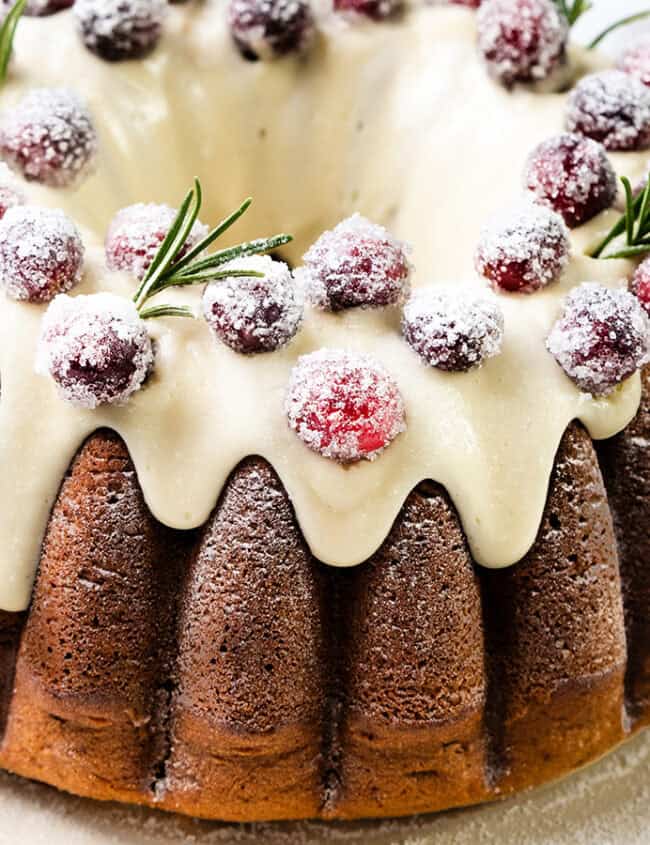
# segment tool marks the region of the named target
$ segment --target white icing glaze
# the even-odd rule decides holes
[[[627,262],[590,260],[581,253],[611,222],[613,211],[573,235],[575,255],[560,283],[531,296],[500,297],[506,319],[503,353],[469,375],[449,375],[426,368],[400,337],[397,311],[355,311],[334,315],[309,310],[298,338],[286,349],[248,359],[217,343],[203,321],[158,320],[151,327],[158,345],[156,374],[125,407],[83,411],[62,402],[50,380],[34,373],[34,356],[43,308],[3,301],[0,308],[0,465],[0,607],[15,611],[27,606],[44,528],[64,473],[85,436],[104,425],[118,431],[128,443],[147,502],[158,520],[180,529],[196,527],[207,519],[230,472],[246,454],[268,458],[286,486],[305,537],[317,558],[344,567],[362,562],[381,544],[409,491],[427,477],[444,484],[457,506],[476,560],[491,567],[513,564],[530,548],[538,529],[556,449],[568,422],[578,417],[595,438],[609,437],[627,425],[639,406],[640,382],[635,376],[608,398],[595,400],[577,391],[544,348],[544,339],[570,286],[588,280],[622,286],[632,267]],[[195,174],[201,177],[207,199],[202,218],[215,223],[251,192],[256,203],[232,234],[239,239],[286,230],[297,236],[287,255],[295,262],[317,235],[357,209],[412,244],[418,284],[441,281],[478,285],[471,263],[480,227],[491,213],[517,199],[525,157],[538,141],[562,129],[565,96],[519,90],[509,94],[490,81],[476,56],[473,15],[460,8],[415,8],[399,23],[352,25],[326,15],[315,52],[306,59],[249,64],[241,59],[224,28],[221,2],[171,9],[162,45],[148,61],[108,65],[84,51],[69,13],[20,24],[12,79],[3,96],[5,106],[34,84],[70,84],[87,98],[98,125],[101,147],[97,171],[76,193],[29,186],[30,200],[64,208],[83,228],[89,254],[81,294],[103,289],[130,296],[135,281],[105,269],[101,242],[109,220],[120,207],[139,201],[178,203]],[[397,379],[406,402],[408,428],[377,461],[344,468],[309,451],[288,428],[282,409],[285,385],[296,357],[325,345],[373,353]],[[617,168],[636,178],[644,169],[645,156],[613,156]],[[170,298],[198,306],[201,291],[172,292]]]

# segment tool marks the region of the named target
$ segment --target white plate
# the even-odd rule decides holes
[[[503,803],[430,817],[383,823],[336,825],[311,824],[234,826],[202,823],[148,811],[100,804],[63,795],[50,788],[26,782],[0,772],[0,845],[177,845],[276,845],[321,845],[325,843],[351,843],[358,845],[650,845],[650,730],[599,763],[562,782]],[[576,35],[586,41],[617,17],[650,8],[650,0],[596,0],[595,7],[576,27]],[[634,28],[613,35],[604,46],[615,51]]]

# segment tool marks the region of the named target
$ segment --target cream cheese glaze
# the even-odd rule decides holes
[[[566,426],[577,417],[596,439],[614,435],[634,417],[640,398],[640,380],[634,376],[605,400],[579,393],[544,348],[544,339],[569,288],[586,280],[624,286],[633,266],[624,261],[594,261],[583,250],[611,225],[612,211],[574,233],[574,257],[559,283],[531,296],[500,296],[505,316],[504,353],[470,374],[446,374],[426,368],[400,337],[397,311],[352,311],[335,315],[308,310],[302,331],[288,349],[246,358],[216,343],[204,321],[160,320],[150,323],[157,345],[157,370],[146,387],[125,406],[84,412],[58,399],[53,382],[34,373],[35,348],[44,307],[0,302],[0,465],[0,608],[14,611],[27,607],[43,534],[63,475],[86,435],[106,425],[127,441],[149,507],[158,519],[174,528],[191,529],[206,521],[231,470],[248,454],[268,458],[287,488],[306,539],[316,557],[331,565],[354,566],[379,547],[412,487],[425,478],[445,485],[459,512],[476,561],[491,567],[511,565],[527,552],[538,530],[556,450]],[[203,218],[212,224],[253,193],[255,205],[232,234],[239,239],[286,230],[297,236],[286,255],[295,262],[321,231],[358,209],[412,244],[417,283],[480,284],[471,265],[480,227],[493,212],[518,200],[525,157],[538,141],[561,130],[566,96],[518,89],[509,94],[489,80],[476,55],[473,14],[460,8],[413,8],[397,23],[352,25],[325,14],[316,51],[306,58],[251,64],[240,58],[225,28],[222,4],[217,1],[171,9],[163,43],[149,60],[109,65],[89,54],[80,43],[70,13],[24,21],[19,28],[13,72],[2,98],[5,107],[33,85],[67,85],[87,97],[102,142],[96,173],[76,192],[27,187],[29,200],[62,208],[81,225],[88,250],[85,278],[77,293],[106,290],[130,296],[135,281],[106,270],[101,242],[110,219],[119,208],[137,201],[164,201],[176,205],[197,174],[207,195]],[[284,391],[297,356],[324,346],[370,352],[396,377],[406,403],[408,427],[377,461],[344,467],[310,452],[289,429],[283,411]],[[611,156],[618,170],[636,178],[644,169],[646,155]],[[198,305],[200,290],[172,293],[173,299]],[[579,52],[574,62],[584,70],[586,58]]]

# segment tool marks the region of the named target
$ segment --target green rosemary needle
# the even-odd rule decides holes
[[[290,242],[293,236],[284,234],[258,239],[220,250],[200,259],[203,252],[234,224],[250,207],[252,201],[249,197],[239,207],[185,254],[181,254],[198,218],[202,204],[202,190],[200,182],[197,178],[193,188],[187,193],[171,226],[140,284],[133,299],[142,319],[166,316],[195,317],[194,313],[190,307],[163,304],[145,308],[147,302],[166,289],[206,283],[233,276],[262,277],[261,273],[243,269],[231,270],[223,269],[224,265],[235,259],[270,252]]]
[[[18,23],[27,5],[27,0],[17,0],[17,1],[7,15],[0,28],[0,84],[4,83],[7,75],[8,67],[12,53],[15,34]]]
[[[625,193],[625,211],[603,240],[596,247],[591,253],[591,257],[608,259],[621,258],[634,258],[650,252],[650,176],[644,188],[635,198],[630,180],[625,177],[621,177]],[[604,254],[609,245],[624,235],[624,244],[611,252]]]

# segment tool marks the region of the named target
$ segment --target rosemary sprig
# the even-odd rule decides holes
[[[560,11],[566,18],[570,26],[573,26],[582,16],[593,8],[593,4],[592,0],[562,0],[555,0]],[[630,15],[616,21],[610,25],[591,41],[588,45],[588,49],[593,49],[599,45],[603,40],[613,32],[620,28],[640,20],[650,17],[650,9]]]
[[[145,308],[146,303],[166,289],[206,283],[232,276],[262,277],[260,272],[244,270],[224,270],[222,266],[237,258],[270,252],[290,242],[293,236],[281,234],[244,243],[217,251],[203,258],[198,257],[238,220],[250,207],[252,201],[249,197],[231,214],[214,228],[198,243],[185,254],[181,255],[200,212],[202,204],[202,190],[200,182],[196,179],[193,187],[187,194],[168,232],[140,284],[133,298],[140,315],[144,319],[167,316],[194,317],[193,311],[188,307],[163,304]]]
[[[625,177],[621,178],[625,192],[625,212],[612,228],[605,238],[601,241],[591,253],[591,257],[608,259],[621,258],[634,258],[650,252],[650,176],[645,187],[635,198],[630,180]],[[608,246],[621,236],[625,236],[625,244],[611,253],[603,254]]]
[[[591,9],[593,5],[590,0],[575,0],[571,3],[567,0],[556,0],[558,6],[567,19],[570,26],[573,26],[581,16]]]
[[[18,23],[27,5],[27,0],[17,0],[17,1],[7,15],[0,28],[0,84],[3,84],[6,78],[9,63],[12,53],[15,34]]]
[[[613,23],[604,30],[595,38],[589,43],[588,48],[593,49],[599,45],[603,40],[613,32],[620,28],[630,24],[650,17],[650,10],[646,10],[623,18]]]

